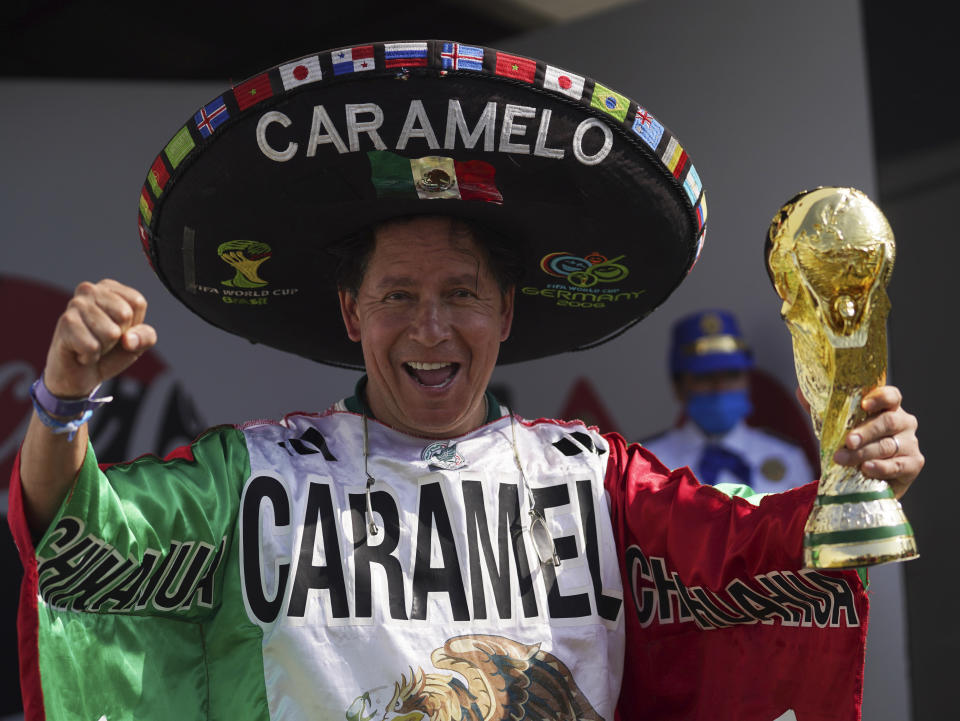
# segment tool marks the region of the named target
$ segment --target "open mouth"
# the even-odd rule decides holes
[[[443,388],[450,384],[458,372],[461,364],[449,362],[428,362],[413,361],[404,363],[404,369],[420,385],[429,388]]]

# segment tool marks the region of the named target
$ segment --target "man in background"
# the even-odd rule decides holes
[[[764,430],[748,425],[746,420],[753,410],[750,395],[750,373],[755,364],[751,350],[745,341],[736,318],[728,311],[716,309],[699,311],[679,319],[673,326],[669,362],[675,396],[684,409],[680,425],[647,440],[644,445],[670,468],[689,466],[701,481],[708,484],[737,483],[748,485],[758,492],[777,492],[805,483],[820,474],[813,470],[804,451],[799,445]],[[792,414],[793,408],[783,407],[784,414]]]

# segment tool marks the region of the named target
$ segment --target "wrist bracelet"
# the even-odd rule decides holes
[[[89,420],[95,410],[104,404],[113,400],[112,396],[93,398],[101,386],[99,384],[92,390],[88,397],[77,399],[62,399],[52,394],[46,386],[42,375],[31,385],[30,394],[36,413],[44,425],[52,429],[54,433],[68,433],[68,441],[72,441],[80,427]]]

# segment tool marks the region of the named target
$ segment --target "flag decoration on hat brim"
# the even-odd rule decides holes
[[[283,88],[287,90],[306,84],[316,82],[322,79],[319,55],[313,55],[279,66],[279,71]]]
[[[701,255],[705,239],[705,232],[702,232],[703,225],[701,223],[700,226],[701,232],[700,232],[693,262],[688,270],[688,274],[693,268],[699,260]]]
[[[234,88],[234,93],[239,109],[244,110],[263,101],[268,99],[273,96],[273,92],[268,73],[262,73],[242,83]]]
[[[707,220],[707,203],[705,194],[701,194],[700,201],[697,205],[695,211],[698,224],[698,229],[702,230],[706,224]]]
[[[625,120],[629,108],[630,102],[629,98],[598,83],[595,83],[593,93],[591,99],[591,106],[599,109],[607,113],[621,121]]]
[[[229,112],[222,97],[219,97],[201,108],[195,115],[194,118],[198,130],[203,137],[207,138],[211,136],[219,126],[223,124],[230,116]]]
[[[441,63],[443,68],[455,70],[463,69],[480,71],[483,67],[484,51],[482,47],[468,45],[452,42],[444,42],[441,51]]]
[[[155,197],[159,197],[162,193],[163,189],[170,177],[162,156],[158,155],[148,174],[148,181]]]
[[[583,94],[585,83],[584,77],[553,66],[547,65],[544,70],[544,77],[543,88],[561,93],[576,100],[580,100]]]
[[[403,43],[384,43],[385,67],[418,67],[427,65],[427,42],[405,42]]]
[[[678,180],[682,177],[682,171],[686,168],[686,164],[688,159],[687,153],[675,138],[671,138],[661,158],[668,169]]]
[[[692,204],[696,204],[701,192],[702,188],[701,182],[698,174],[695,168],[691,164],[683,182],[683,186],[686,193]]]
[[[496,56],[496,60],[495,71],[497,75],[509,77],[529,83],[534,83],[536,72],[536,61],[522,57],[497,51]]]
[[[138,231],[141,243],[141,247],[152,269],[156,271],[150,251],[150,244],[149,237],[147,233],[142,214],[138,214],[137,220],[138,224]]]
[[[139,206],[141,215],[148,225],[151,223],[154,204],[153,200],[145,187],[141,189]]]
[[[172,168],[176,169],[180,164],[194,149],[196,145],[188,129],[185,125],[169,142],[164,149],[164,153],[169,161]]]
[[[656,151],[663,136],[665,128],[644,108],[638,106],[632,126],[632,131],[637,135],[649,146],[651,150]]]
[[[347,48],[331,52],[330,55],[333,66],[334,75],[342,75],[357,72],[373,71],[376,67],[373,44]]]
[[[334,76],[377,69],[375,47],[382,46],[385,58],[390,52],[391,63],[397,66],[416,64],[421,67],[437,64],[445,71],[484,71],[485,48],[448,41],[421,41],[360,45],[329,51],[324,56],[312,55],[280,65],[270,71],[257,75],[234,88],[236,103],[241,112],[275,95],[270,76],[276,72],[276,86],[288,91],[305,84],[325,82],[320,57],[329,57]],[[537,82],[543,89],[575,99],[623,122],[654,152],[667,142],[666,150],[658,155],[681,185],[694,206],[700,179],[683,149],[661,123],[643,107],[638,105],[631,119],[626,118],[630,103],[629,98],[599,83],[593,83],[583,76],[515,54],[491,51],[495,57],[492,74],[531,83]],[[231,117],[230,107],[221,96],[205,106],[195,114],[195,126],[202,141]],[[196,142],[187,129],[183,127],[164,150],[170,169],[175,170],[182,160],[196,148]],[[148,180],[155,198],[159,196],[165,183],[152,170]],[[431,42],[436,43],[439,57],[430,55]],[[204,110],[209,118],[205,124],[203,114]]]

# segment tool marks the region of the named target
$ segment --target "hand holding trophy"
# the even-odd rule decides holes
[[[866,418],[860,402],[866,392],[885,382],[887,358],[886,321],[890,306],[886,290],[896,257],[893,233],[885,217],[864,193],[852,188],[824,187],[798,194],[779,210],[770,226],[764,251],[772,282],[783,303],[780,312],[792,336],[795,365],[800,388],[809,403],[815,431],[820,441],[821,477],[817,498],[805,529],[804,564],[813,568],[849,568],[910,559],[918,556],[911,527],[887,482],[865,478],[858,469],[835,464],[833,457],[848,432]]]

